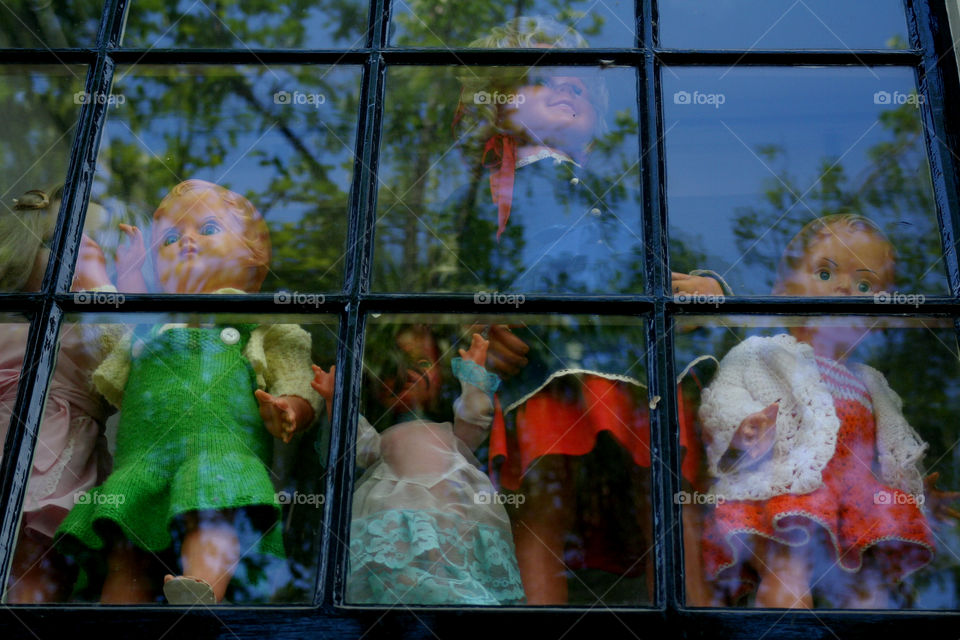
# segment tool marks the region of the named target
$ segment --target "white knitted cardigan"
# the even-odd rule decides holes
[[[728,500],[764,500],[776,495],[809,493],[822,485],[821,472],[834,454],[839,426],[833,398],[821,379],[812,347],[786,334],[773,337],[751,337],[733,349],[723,358],[715,378],[703,394],[699,415],[704,428],[709,470],[716,479],[710,493]],[[865,365],[850,365],[851,369],[866,386],[871,396],[876,424],[876,446],[882,482],[915,496],[923,493],[923,479],[919,464],[927,446],[902,415],[902,402],[879,371]],[[779,400],[780,404],[776,424],[776,437],[770,458],[753,467],[722,472],[718,466],[743,418]],[[873,460],[864,460],[863,464],[872,465]]]

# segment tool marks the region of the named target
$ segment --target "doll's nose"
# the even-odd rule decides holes
[[[837,282],[835,288],[835,295],[851,295],[852,288],[852,284],[851,279],[847,277],[842,276],[837,278]]]

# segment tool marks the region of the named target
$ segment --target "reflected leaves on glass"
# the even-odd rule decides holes
[[[113,86],[114,104],[109,107],[92,198],[108,211],[107,219],[94,228],[88,223],[86,231],[105,251],[111,278],[117,278],[116,260],[129,242],[119,224],[129,224],[141,229],[147,253],[142,265],[147,292],[174,292],[156,278],[156,259],[164,240],[153,226],[153,215],[162,199],[186,179],[200,179],[245,198],[266,222],[271,246],[263,289],[302,292],[338,290],[341,284],[348,197],[352,176],[359,69],[347,67],[173,67],[120,68]]]
[[[357,48],[365,46],[366,38],[368,3],[357,0],[295,0],[287,2],[257,2],[245,0],[220,4],[182,0],[173,4],[159,0],[133,0],[129,9],[122,41],[122,46],[137,48],[224,48],[251,49],[340,48]]]
[[[664,117],[672,270],[685,272],[696,268],[716,270],[738,295],[768,295],[773,288],[780,258],[789,240],[807,223],[822,216],[847,213],[863,215],[877,224],[897,249],[894,289],[904,294],[945,293],[946,284],[929,163],[927,158],[919,96],[911,70],[877,67],[849,69],[687,69],[663,69]]]
[[[103,0],[11,0],[0,6],[0,48],[58,48],[91,47],[95,45],[104,5]]]
[[[633,293],[642,289],[642,244],[636,130],[635,71],[622,69],[562,68],[457,68],[441,71],[435,68],[409,67],[389,70],[373,281],[376,290],[474,292],[480,304],[488,303],[483,292],[526,293]]]

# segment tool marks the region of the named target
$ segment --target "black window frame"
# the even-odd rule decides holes
[[[685,606],[680,507],[670,498],[680,489],[678,476],[659,465],[652,465],[655,554],[655,607],[633,609],[600,607],[400,608],[389,610],[343,604],[346,552],[353,468],[350,455],[359,408],[364,322],[369,313],[477,313],[471,294],[370,293],[378,185],[377,174],[387,68],[402,65],[624,65],[637,70],[644,239],[651,250],[645,257],[646,292],[625,296],[527,296],[523,313],[631,315],[647,319],[649,395],[662,398],[650,418],[653,454],[679,470],[672,318],[687,315],[919,315],[954,319],[954,331],[960,331],[960,268],[955,244],[960,237],[960,142],[960,81],[945,3],[941,0],[903,0],[911,49],[855,51],[809,50],[708,51],[663,49],[655,39],[656,0],[636,0],[637,30],[634,49],[496,50],[398,48],[388,46],[390,0],[371,0],[365,45],[353,50],[127,49],[117,46],[130,0],[106,0],[95,47],[72,49],[0,49],[0,64],[87,64],[86,92],[108,95],[115,69],[122,64],[338,64],[363,68],[343,286],[318,310],[285,306],[282,311],[338,315],[337,389],[333,410],[336,427],[331,435],[316,596],[311,606],[183,608],[163,607],[18,606],[0,608],[0,632],[6,637],[58,637],[69,629],[79,633],[145,633],[159,637],[169,630],[192,637],[487,637],[492,633],[546,637],[821,637],[856,638],[880,633],[955,634],[960,611],[761,611],[738,609],[694,609]],[[929,297],[919,312],[911,305],[875,305],[873,301],[750,296],[730,297],[722,307],[677,304],[669,295],[669,253],[661,87],[661,68],[671,65],[803,66],[890,65],[913,67],[923,99],[922,113],[950,295]],[[5,585],[47,387],[57,355],[57,334],[65,314],[157,312],[278,314],[272,293],[238,296],[176,296],[128,295],[120,308],[77,303],[69,290],[108,105],[89,102],[81,106],[52,252],[64,259],[50,262],[39,293],[0,293],[0,311],[32,316],[21,382],[0,471],[0,583]],[[483,313],[516,313],[506,304],[484,306]]]

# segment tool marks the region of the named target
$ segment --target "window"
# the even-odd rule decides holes
[[[0,191],[0,344],[5,344],[0,419],[7,423],[0,491],[0,573],[8,606],[2,624],[15,633],[109,624],[302,634],[443,636],[464,630],[535,626],[543,637],[605,633],[777,636],[793,629],[846,638],[883,625],[940,631],[955,618],[960,528],[932,488],[957,490],[959,267],[955,242],[960,206],[955,3],[720,1],[454,3],[423,0],[207,4],[109,0],[105,3],[15,2],[0,8],[2,187]],[[224,606],[169,606],[198,592],[191,580],[162,581],[197,560],[187,549],[215,543],[228,578],[210,585]],[[405,545],[410,530],[434,537],[419,555]],[[121,610],[95,605],[100,600],[136,605]],[[766,390],[731,383],[738,374]]]

